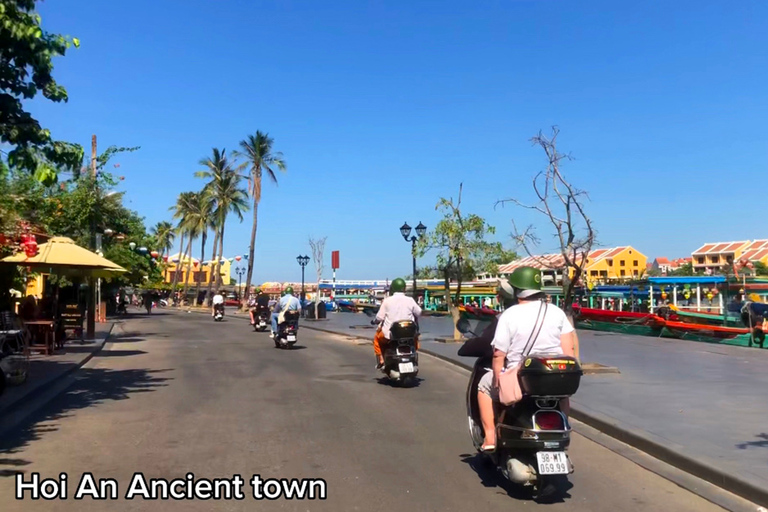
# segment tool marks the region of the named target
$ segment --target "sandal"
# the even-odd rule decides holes
[[[481,451],[486,452],[494,452],[496,447],[494,444],[485,445],[485,444],[480,447]]]

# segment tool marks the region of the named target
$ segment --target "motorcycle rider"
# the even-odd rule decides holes
[[[217,290],[215,294],[212,299],[212,316],[216,316],[215,315],[217,308],[221,308],[223,312],[225,299],[221,292]]]
[[[383,351],[385,350],[390,338],[390,328],[393,323],[400,321],[416,321],[421,314],[422,310],[413,298],[405,295],[406,283],[402,278],[395,278],[390,285],[390,296],[384,299],[374,321],[381,323],[380,327],[377,331],[373,341],[374,350],[377,360],[377,364],[376,369],[381,369],[384,364]],[[418,334],[415,341],[417,351],[419,347]]]
[[[270,299],[269,295],[263,293],[261,289],[256,288],[250,296],[248,304],[251,321],[251,325],[256,325],[257,315],[263,309],[269,310],[269,305]]]
[[[271,316],[271,324],[272,334],[273,338],[277,334],[278,326],[279,314],[288,311],[301,311],[301,305],[298,299],[293,296],[293,288],[289,286],[284,290],[284,294],[275,306],[274,310]]]
[[[478,404],[485,437],[482,447],[484,451],[495,451],[495,421],[492,401],[498,400],[498,384],[501,373],[518,365],[521,361],[523,351],[535,328],[538,314],[541,309],[543,318],[538,320],[541,326],[529,354],[540,354],[564,355],[578,358],[577,340],[574,328],[562,310],[546,301],[546,296],[542,291],[540,270],[532,267],[520,267],[511,274],[508,281],[513,289],[517,304],[504,311],[499,318],[492,343],[494,349],[492,367],[480,380],[478,387]]]

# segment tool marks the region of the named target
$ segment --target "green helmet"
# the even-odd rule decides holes
[[[262,290],[260,288],[256,288],[254,291],[255,295],[256,293],[257,295],[262,293]]]
[[[294,291],[292,287],[290,286],[288,286],[285,290],[285,294],[289,294],[292,295]]]
[[[397,278],[392,281],[392,282],[390,286],[390,292],[393,293],[400,292],[404,292],[406,288],[406,284],[404,280],[401,278]]]
[[[508,279],[509,284],[513,287],[518,290],[516,294],[519,298],[525,298],[535,294],[541,292],[542,288],[541,279],[541,271],[532,267],[525,266],[515,269]]]

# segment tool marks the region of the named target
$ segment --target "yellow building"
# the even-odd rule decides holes
[[[201,265],[199,260],[194,257],[190,260],[186,255],[176,254],[168,257],[168,261],[165,263],[164,276],[165,283],[173,283],[177,271],[180,273],[178,282],[183,283],[187,280],[193,284],[197,282],[205,283],[209,282],[214,265],[212,261],[206,261]],[[219,268],[222,281],[225,285],[229,285],[231,276],[231,258],[225,258],[221,260]],[[191,263],[189,275],[187,275],[187,264]]]
[[[746,241],[711,243],[707,243],[692,253],[692,258],[693,270],[713,273],[735,262],[760,262],[764,264],[768,264],[768,240],[756,240],[754,241]]]
[[[592,281],[597,280],[623,280],[635,278],[639,278],[646,269],[647,257],[635,249],[630,246],[623,246],[609,249],[600,249],[594,250],[589,253],[584,271],[588,279]]]
[[[584,275],[589,281],[625,280],[640,277],[646,268],[647,257],[630,246],[623,246],[614,248],[593,250],[589,253],[584,270]],[[529,266],[540,269],[542,273],[542,281],[545,286],[561,285],[565,264],[563,256],[557,253],[535,256],[531,256],[499,266],[499,275],[508,276],[517,268],[523,266]],[[573,277],[573,271],[571,267],[569,276]],[[494,276],[481,276],[490,278]]]

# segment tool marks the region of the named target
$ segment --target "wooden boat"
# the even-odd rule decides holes
[[[715,325],[698,324],[676,321],[666,321],[661,334],[664,337],[724,344],[749,347],[754,346],[752,334],[748,328],[730,327],[726,327]]]
[[[576,326],[583,329],[649,336],[659,336],[666,322],[664,318],[650,313],[624,312],[578,307],[574,307]]]
[[[716,313],[701,312],[683,311],[672,306],[670,308],[678,318],[679,321],[695,324],[714,325],[724,326],[727,321],[732,326],[743,326],[740,314],[729,313],[726,315],[720,315]]]

